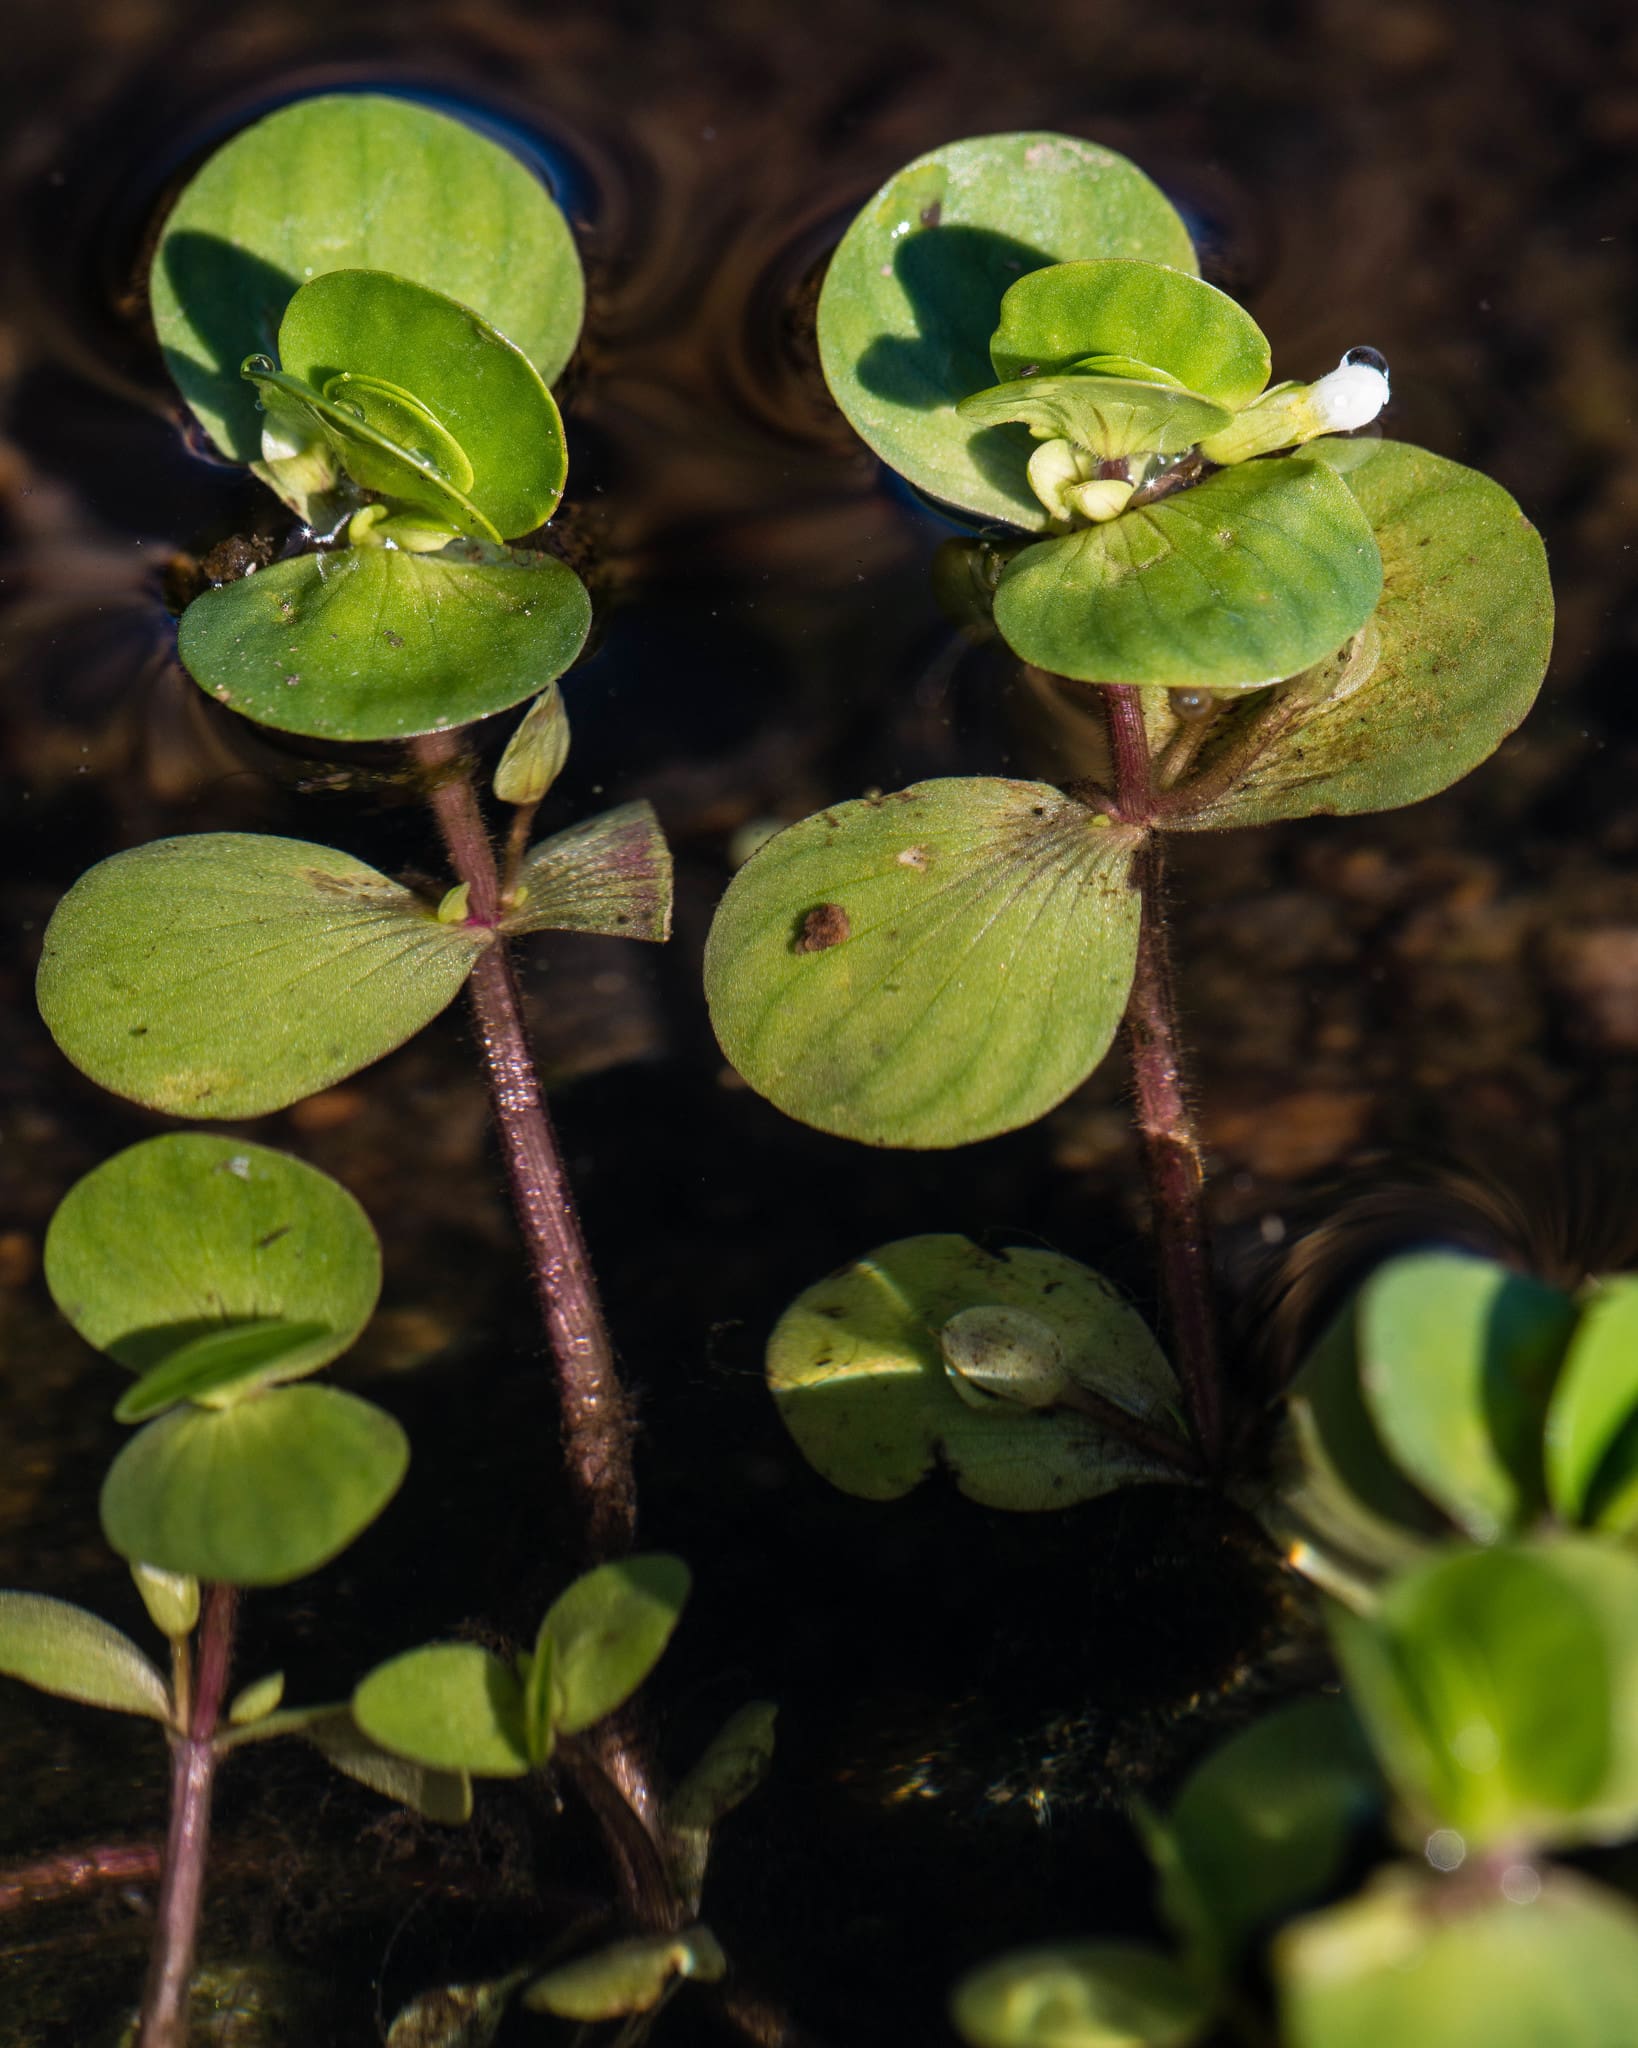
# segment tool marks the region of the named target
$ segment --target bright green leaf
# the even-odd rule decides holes
[[[1047,1947],[1014,1952],[965,1976],[951,1999],[951,2020],[970,2048],[1183,2048],[1203,2035],[1212,2016],[1215,1997],[1175,1960],[1145,1945],[1112,1941],[1067,1941]]]
[[[1552,639],[1553,598],[1541,539],[1506,492],[1481,474],[1419,449],[1388,441],[1317,440],[1306,447],[1304,457],[1339,469],[1371,524],[1383,563],[1383,595],[1357,644],[1337,651],[1270,698],[1235,707],[1215,728],[1195,768],[1206,794],[1198,810],[1169,820],[1180,829],[1220,829],[1315,815],[1349,815],[1406,806],[1445,789],[1483,762],[1526,715],[1539,689]]]
[[[233,1727],[252,1725],[264,1719],[278,1708],[283,1697],[285,1681],[281,1671],[269,1674],[241,1689],[229,1704],[227,1718]]]
[[[435,555],[371,546],[300,555],[200,594],[183,615],[179,638],[180,659],[203,690],[252,721],[281,731],[332,740],[361,741],[399,739],[472,722],[520,703],[569,666],[579,652],[590,624],[590,599],[575,573],[551,556],[461,542]]]
[[[517,1777],[529,1770],[522,1691],[517,1679],[504,1661],[475,1644],[437,1644],[412,1650],[376,1668],[355,1690],[351,1714],[366,1736],[388,1750],[441,1770],[466,1772],[479,1777]]]
[[[547,384],[555,380],[573,349],[584,303],[580,268],[566,222],[541,183],[510,153],[463,123],[396,97],[338,94],[309,98],[280,109],[233,138],[188,184],[165,223],[150,277],[152,313],[170,373],[222,452],[243,463],[259,459],[263,418],[239,367],[247,355],[274,350],[281,318],[298,287],[315,275],[347,268],[392,272],[445,294],[477,312],[528,357]]]
[[[607,2020],[654,2009],[676,1977],[690,1977],[713,1983],[726,1973],[726,1959],[709,1928],[698,1925],[675,1934],[643,1935],[619,1941],[540,1976],[526,1990],[521,2001],[525,2007],[584,2022]]]
[[[41,1013],[67,1058],[101,1085],[155,1109],[196,1117],[243,1119],[286,1106],[367,1066],[412,1035],[454,999],[490,934],[472,927],[439,924],[431,907],[375,870],[334,849],[275,837],[212,832],[151,842],[91,868],[59,904],[45,935],[37,992]]]
[[[1451,1883],[1396,1869],[1381,1874],[1356,1900],[1294,1925],[1275,1946],[1274,1965],[1280,1991],[1281,2039],[1290,2048],[1489,2048],[1630,2048],[1638,2002],[1638,1915],[1629,1902],[1563,1871],[1538,1872],[1522,1861],[1503,1874],[1504,1891],[1455,1891]]]
[[[508,936],[544,930],[567,930],[660,942],[670,937],[673,867],[670,851],[652,806],[643,801],[622,805],[553,836],[530,849],[521,867],[512,907],[501,920]]]
[[[349,1707],[340,1707],[310,1721],[300,1731],[334,1767],[349,1778],[441,1825],[462,1825],[471,1817],[473,1801],[470,1779],[464,1771],[435,1769],[379,1746],[358,1726]]]
[[[1476,1541],[1488,1542],[1521,1526],[1543,1506],[1542,1431],[1550,1392],[1575,1321],[1575,1307],[1561,1292],[1488,1261],[1460,1253],[1428,1252],[1395,1258],[1371,1277],[1360,1295],[1356,1324],[1362,1393],[1381,1439],[1404,1471]]]
[[[1230,417],[1226,410],[1184,389],[1099,375],[1044,375],[1002,384],[964,400],[957,411],[978,428],[1013,421],[1024,423],[1036,439],[1063,437],[1105,459],[1144,453],[1174,453],[1188,448]]]
[[[101,1515],[106,1539],[119,1554],[210,1581],[245,1586],[282,1584],[315,1571],[349,1545],[383,1510],[402,1481],[409,1458],[406,1436],[391,1416],[357,1397],[324,1386],[277,1386],[224,1410],[182,1407],[145,1426],[115,1459],[102,1488]]]
[[[132,1578],[153,1624],[170,1642],[178,1642],[190,1635],[198,1621],[200,1609],[200,1588],[197,1580],[190,1575],[163,1571],[140,1562],[130,1564]]]
[[[1156,262],[1110,259],[1061,263],[1021,277],[1005,292],[989,350],[997,380],[1006,382],[1038,372],[1051,375],[1098,355],[1124,356],[1154,365],[1203,400],[1230,413],[1248,404],[1266,385],[1270,366],[1269,344],[1249,315],[1225,293],[1194,276]]]
[[[1133,257],[1191,271],[1197,266],[1184,224],[1156,186],[1123,157],[1078,138],[1030,132],[973,137],[921,156],[889,180],[854,220],[832,258],[817,310],[822,369],[836,402],[869,447],[919,489],[979,516],[1040,530],[1047,518],[1024,477],[1029,443],[1007,429],[975,429],[954,410],[961,400],[995,383],[987,349],[1003,294],[1022,274],[1066,258]]]
[[[90,1705],[167,1722],[170,1717],[170,1695],[163,1677],[141,1650],[120,1631],[82,1608],[47,1596],[0,1591],[0,1675],[17,1679],[42,1691]]]
[[[539,803],[554,784],[566,763],[570,746],[570,727],[561,691],[554,680],[530,706],[509,739],[493,776],[495,797],[511,805],[524,806]]]
[[[403,496],[436,513],[451,494],[464,495],[495,531],[473,537],[502,540],[529,533],[550,518],[560,499],[568,467],[561,420],[550,393],[530,359],[467,304],[380,269],[336,269],[315,278],[294,295],[281,321],[278,345],[281,371],[323,396],[328,431],[348,472],[366,488]],[[389,431],[418,436],[401,444],[411,456],[378,469],[371,459],[388,441]],[[432,481],[443,488],[419,496],[399,490],[405,468],[419,485]],[[429,415],[436,432],[421,432],[405,399]],[[462,486],[446,468],[460,455],[471,482]]]
[[[556,1670],[555,1646],[548,1625],[544,1622],[538,1632],[533,1654],[519,1666],[523,1689],[523,1734],[530,1765],[538,1769],[550,1759],[555,1745],[554,1721]]]
[[[1066,1507],[1134,1482],[1177,1477],[1177,1467],[1133,1447],[1096,1418],[1071,1408],[1033,1409],[1002,1401],[977,1409],[957,1393],[940,1347],[940,1331],[961,1310],[994,1305],[1026,1309],[1055,1332],[1069,1379],[1153,1429],[1175,1432],[1179,1395],[1170,1367],[1141,1319],[1099,1275],[1056,1253],[1015,1248],[995,1257],[958,1235],[926,1235],[888,1244],[809,1288],[787,1308],[768,1341],[767,1374],[779,1411],[805,1457],[833,1485],[864,1498],[886,1500],[904,1495],[937,1467],[949,1469],[962,1493],[986,1506],[1028,1511]]]
[[[43,1266],[55,1302],[83,1337],[140,1377],[116,1411],[124,1421],[139,1421],[182,1399],[203,1400],[220,1384],[235,1391],[313,1373],[351,1345],[372,1314],[380,1288],[380,1251],[374,1230],[358,1202],[330,1177],[298,1160],[256,1144],[199,1133],[171,1133],[128,1147],[81,1179],[58,1206],[47,1233]]]
[[[705,978],[713,1025],[726,1056],[753,1087],[787,1113],[819,1128],[879,1145],[938,1147],[962,1144],[1031,1122],[1061,1101],[1105,1056],[1125,1010],[1135,962],[1140,902],[1127,877],[1137,836],[1044,784],[956,777],[833,807],[775,835],[740,868],[719,907],[706,948]]]
[[[560,1733],[573,1735],[604,1718],[635,1692],[659,1659],[675,1627],[690,1590],[690,1572],[680,1558],[660,1553],[631,1557],[598,1567],[576,1579],[549,1608],[540,1635],[552,1643],[553,1724]]]
[[[1547,1480],[1554,1507],[1568,1521],[1584,1519],[1606,1460],[1638,1411],[1638,1275],[1601,1281],[1581,1303],[1579,1316],[1549,1408],[1545,1436]]]
[[[1369,523],[1345,483],[1328,467],[1304,455],[1245,464],[1103,523],[1027,547],[1009,561],[995,594],[995,624],[1015,653],[1039,668],[1081,680],[1234,691],[1257,688],[1294,674],[1333,653],[1369,619],[1381,590],[1381,563]]]
[[[1231,1973],[1250,1938],[1262,1928],[1322,1894],[1344,1868],[1350,1853],[1380,1804],[1381,1784],[1352,1716],[1341,1699],[1307,1699],[1277,1709],[1218,1748],[1190,1775],[1166,1818],[1145,1830],[1161,1877],[1161,1911],[1203,1964],[1217,1974]]]

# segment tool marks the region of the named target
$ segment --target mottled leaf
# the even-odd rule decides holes
[[[962,1144],[1031,1122],[1061,1101],[1105,1056],[1125,1009],[1135,961],[1140,899],[1127,880],[1137,836],[1043,784],[962,778],[922,783],[892,795],[837,805],[777,834],[741,867],[719,907],[706,949],[705,977],[713,1024],[726,1055],[752,1086],[792,1117],[871,1144],[932,1148]]]
[[[617,807],[540,842],[529,851],[520,870],[513,905],[501,921],[508,936],[544,930],[568,930],[662,942],[670,936],[673,860],[652,805],[641,801]]]
[[[951,2000],[951,2021],[969,2048],[1183,2048],[1203,2035],[1213,2015],[1214,1995],[1175,1960],[1145,1945],[1111,1941],[1071,1941],[1012,1953],[963,1977]]]
[[[430,906],[364,864],[328,846],[257,835],[210,833],[155,841],[104,861],[81,878],[57,908],[45,935],[37,992],[41,1013],[65,1055],[100,1085],[152,1108],[186,1116],[239,1119],[284,1107],[365,1067],[408,1038],[454,999],[490,934],[471,926],[440,924]]]
[[[90,1705],[167,1722],[170,1717],[170,1696],[162,1675],[136,1645],[119,1630],[78,1606],[42,1595],[0,1591],[0,1675],[15,1678],[42,1691]]]

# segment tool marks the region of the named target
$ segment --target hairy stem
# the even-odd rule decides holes
[[[186,1728],[174,1736],[171,1807],[153,1947],[140,2018],[138,2048],[187,2048],[188,2000],[204,1887],[209,1839],[211,1798],[217,1759],[214,1741],[229,1678],[238,1594],[235,1588],[216,1584],[206,1588],[197,1638],[198,1660]]]
[[[1218,1465],[1223,1445],[1221,1367],[1203,1202],[1203,1171],[1183,1083],[1171,962],[1164,920],[1164,871],[1160,840],[1151,831],[1137,855],[1136,876],[1142,907],[1135,975],[1125,1020],[1158,1245],[1162,1292],[1187,1408],[1197,1442],[1209,1467]],[[1119,814],[1126,823],[1148,827],[1156,813],[1149,748],[1138,690],[1132,686],[1103,685]]]
[[[558,1377],[566,1466],[588,1552],[596,1559],[628,1552],[635,1535],[636,1497],[632,1460],[633,1415],[620,1379],[587,1252],[526,1035],[519,992],[503,941],[498,938],[480,954],[471,978],[473,1009],[516,1214],[527,1248]],[[499,914],[499,884],[494,855],[458,738],[436,733],[413,742],[416,759],[429,778],[430,799],[455,872],[469,888],[469,921],[493,929]]]

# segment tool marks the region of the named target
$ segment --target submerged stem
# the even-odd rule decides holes
[[[138,2048],[187,2048],[188,2001],[204,1887],[209,1840],[211,1798],[217,1759],[214,1738],[225,1697],[232,1656],[238,1590],[220,1584],[206,1587],[198,1636],[198,1664],[185,1731],[174,1735],[171,1807],[152,1951],[140,2018]]]
[[[471,978],[472,1003],[516,1214],[527,1247],[558,1377],[566,1464],[588,1552],[596,1559],[628,1552],[635,1536],[636,1496],[632,1459],[633,1417],[618,1371],[575,1207],[529,1047],[517,983],[500,937],[480,954]],[[470,921],[493,929],[499,914],[499,877],[470,774],[455,735],[431,734],[414,742],[415,757],[430,779],[430,799],[455,872],[468,887]]]
[[[1184,1090],[1171,961],[1164,920],[1164,865],[1159,838],[1150,831],[1136,858],[1136,876],[1142,907],[1134,980],[1125,1020],[1158,1245],[1162,1291],[1186,1403],[1197,1442],[1209,1466],[1216,1467],[1223,1447],[1221,1368],[1204,1211],[1201,1156]],[[1109,729],[1118,813],[1126,823],[1149,826],[1155,811],[1150,755],[1139,692],[1132,686],[1104,685],[1102,689]]]

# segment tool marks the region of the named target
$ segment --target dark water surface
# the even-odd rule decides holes
[[[679,852],[678,936],[666,951],[538,940],[526,971],[534,1023],[625,1365],[643,1405],[644,1541],[684,1551],[700,1587],[655,1693],[657,1743],[673,1769],[747,1696],[783,1703],[775,1778],[725,1829],[706,1914],[745,1972],[836,2048],[943,2039],[943,1992],[963,1965],[1022,1937],[1149,1925],[1142,1867],[1119,1810],[1134,1788],[1162,1793],[1213,1732],[1309,1668],[1290,1595],[1235,1518],[1206,1502],[1139,1494],[1043,1520],[985,1515],[933,1490],[884,1510],[834,1495],[795,1457],[761,1390],[761,1341],[789,1295],[847,1256],[920,1229],[1053,1243],[1151,1296],[1119,1059],[1038,1128],[949,1156],[877,1155],[791,1124],[725,1073],[698,996],[699,949],[738,828],[935,773],[1074,774],[1085,718],[950,633],[927,589],[942,522],[889,487],[829,402],[815,364],[812,305],[826,256],[855,207],[902,161],[953,136],[1028,125],[1090,135],[1135,157],[1190,215],[1213,277],[1243,296],[1273,340],[1277,375],[1315,376],[1363,342],[1393,363],[1391,431],[1495,474],[1545,532],[1561,606],[1558,654],[1536,715],[1467,785],[1408,813],[1192,842],[1177,855],[1175,931],[1226,1276],[1239,1289],[1296,1237],[1337,1175],[1371,1188],[1396,1160],[1475,1150],[1539,1221],[1559,1173],[1618,1240],[1632,1225],[1586,1157],[1632,1130],[1638,1038],[1637,294],[1638,32],[1625,8],[1332,0],[1327,5],[873,4],[189,6],[175,0],[24,0],[0,76],[10,266],[0,328],[0,898],[0,1582],[82,1597],[137,1630],[136,1600],[97,1540],[94,1491],[118,1440],[108,1370],[55,1319],[37,1270],[46,1219],[79,1173],[162,1123],[93,1089],[55,1054],[29,995],[40,930],[58,896],[96,858],[163,833],[234,827],[330,840],[386,869],[437,869],[432,828],[385,756],[326,759],[240,726],[177,673],[161,590],[167,561],[281,519],[260,487],[188,446],[132,284],[165,190],[232,128],[290,94],[353,84],[407,90],[484,117],[554,179],[588,262],[588,323],[562,388],[573,469],[556,540],[594,589],[595,648],[567,683],[576,750],[551,820],[645,794]],[[338,1175],[369,1208],[387,1247],[384,1311],[342,1375],[403,1415],[417,1449],[410,1487],[377,1530],[316,1580],[250,1603],[242,1672],[283,1665],[295,1700],[340,1693],[376,1657],[464,1622],[524,1636],[566,1570],[546,1374],[460,1012],[372,1071],[255,1129]],[[605,1880],[578,1821],[491,1795],[466,1835],[434,1837],[302,1759],[264,1752],[227,1773],[208,1953],[274,1952],[316,1975],[326,2018],[300,2038],[361,2043],[411,1990],[537,1950]],[[0,1688],[0,1862],[159,1830],[163,1771],[152,1732]],[[143,1896],[107,1893],[0,1927],[0,2045],[87,2043],[141,1973]],[[716,2021],[678,2005],[661,2039],[718,2039]]]

